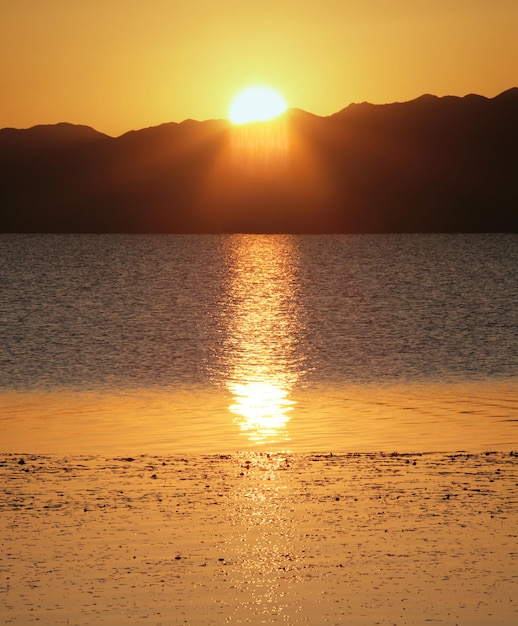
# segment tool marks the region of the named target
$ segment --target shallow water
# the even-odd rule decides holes
[[[518,447],[518,280],[518,237],[513,235],[270,236],[1,235],[0,240],[0,427],[3,451],[91,453],[102,451],[219,452],[245,448],[307,450],[405,450],[512,449]]]

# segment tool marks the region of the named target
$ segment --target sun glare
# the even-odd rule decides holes
[[[270,87],[257,85],[246,88],[239,92],[232,101],[229,110],[229,118],[232,123],[237,124],[244,124],[252,122],[260,122],[269,120],[279,116],[285,112],[287,108],[287,103],[283,96],[276,90]]]

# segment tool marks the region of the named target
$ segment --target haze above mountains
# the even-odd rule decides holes
[[[409,102],[383,105],[354,104],[329,117],[319,117],[293,108],[276,121],[243,127],[235,126],[224,120],[187,121],[131,131],[115,139],[88,127],[64,123],[21,130],[0,129],[0,232],[90,232],[163,233],[272,232],[307,233],[466,232],[518,232],[518,87],[490,99],[475,95],[442,98],[426,95]]]

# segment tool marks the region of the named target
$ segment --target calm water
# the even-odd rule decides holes
[[[518,448],[518,235],[268,236],[0,235],[0,450],[23,452],[81,452],[116,451],[224,452],[247,447],[281,447],[297,450],[428,450]]]

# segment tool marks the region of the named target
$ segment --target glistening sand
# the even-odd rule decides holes
[[[518,457],[514,452],[388,454],[374,453],[333,455],[244,453],[225,455],[153,456],[118,457],[92,456],[0,455],[0,616],[3,623],[77,626],[135,624],[162,626],[181,624],[396,624],[500,625],[518,624]]]

